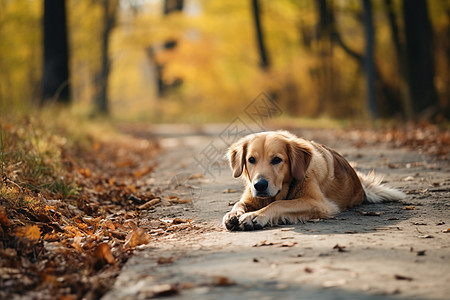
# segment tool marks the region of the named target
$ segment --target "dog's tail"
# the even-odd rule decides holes
[[[366,195],[365,202],[372,203],[379,203],[387,201],[393,201],[400,200],[406,197],[406,194],[396,189],[389,187],[382,183],[383,177],[375,175],[374,169],[369,174],[365,175],[357,172],[357,174],[361,182]]]

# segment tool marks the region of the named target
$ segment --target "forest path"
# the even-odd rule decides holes
[[[251,232],[228,232],[221,225],[222,216],[231,209],[230,205],[239,199],[243,186],[241,181],[232,178],[228,165],[223,156],[226,146],[225,125],[211,125],[202,127],[160,126],[133,128],[124,131],[138,136],[158,139],[164,151],[158,158],[158,167],[151,175],[154,189],[159,189],[164,199],[169,196],[192,200],[190,203],[160,206],[149,213],[149,219],[172,218],[193,219],[193,228],[177,231],[168,236],[157,237],[135,254],[126,264],[112,289],[102,299],[141,299],[165,297],[180,299],[373,299],[447,299],[450,291],[450,233],[445,232],[450,226],[450,165],[448,161],[437,161],[431,157],[401,148],[393,149],[381,144],[356,145],[332,130],[291,130],[298,135],[330,146],[345,156],[359,171],[367,172],[374,168],[378,174],[383,174],[388,183],[409,193],[403,202],[374,205],[365,205],[339,214],[336,218],[296,225],[282,226]],[[377,212],[378,216],[361,215],[360,211]]]

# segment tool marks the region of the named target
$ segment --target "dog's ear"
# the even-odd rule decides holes
[[[291,175],[295,180],[302,181],[304,178],[312,157],[312,153],[310,149],[303,145],[299,142],[295,140],[289,140],[287,146],[287,151],[289,159]]]
[[[231,146],[228,150],[227,155],[230,165],[231,169],[233,170],[233,174],[234,178],[236,178],[240,177],[243,171],[245,164],[245,159],[247,151],[248,143],[248,138],[246,137],[241,139]]]

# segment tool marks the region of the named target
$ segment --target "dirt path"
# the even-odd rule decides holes
[[[195,228],[178,231],[167,237],[156,239],[133,256],[127,263],[112,289],[103,299],[141,299],[171,296],[176,299],[308,299],[447,299],[450,292],[450,233],[444,233],[450,226],[450,164],[403,149],[392,149],[384,145],[372,145],[357,149],[350,141],[336,139],[334,132],[327,130],[306,130],[294,132],[308,139],[327,144],[341,153],[361,171],[368,172],[373,168],[385,176],[386,181],[408,193],[408,197],[402,202],[379,205],[365,205],[340,214],[335,218],[291,226],[283,226],[252,232],[228,232],[221,227],[222,216],[231,208],[230,204],[238,200],[242,189],[242,181],[233,179],[226,163],[223,159],[224,141],[220,136],[223,125],[200,128],[175,127],[134,130],[134,134],[145,136],[152,132],[153,137],[158,137],[165,151],[159,158],[157,170],[152,174],[153,186],[159,188],[164,196],[176,196],[180,199],[192,199],[191,203],[168,206],[162,205],[149,213],[149,218],[191,218]],[[359,212],[375,212],[377,216],[363,215]],[[204,157],[215,157],[206,163]]]

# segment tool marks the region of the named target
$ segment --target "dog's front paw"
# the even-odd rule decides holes
[[[246,213],[240,216],[239,221],[239,226],[240,230],[250,231],[251,230],[259,230],[266,226],[269,223],[269,219],[264,215],[260,213],[250,212],[251,213]]]
[[[231,231],[240,230],[239,225],[239,218],[242,213],[240,213],[237,211],[229,211],[223,218],[223,224],[227,229]]]

